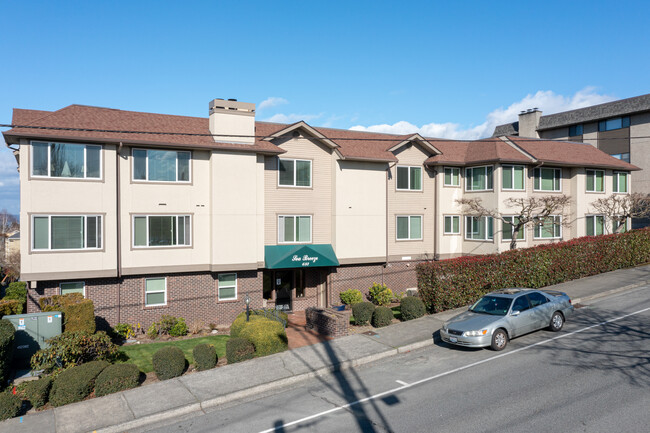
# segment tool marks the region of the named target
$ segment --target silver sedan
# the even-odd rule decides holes
[[[505,289],[489,293],[481,298],[466,311],[456,316],[444,323],[440,331],[440,335],[443,341],[451,344],[477,348],[490,346],[494,350],[498,351],[504,349],[510,339],[525,334],[544,328],[557,332],[561,330],[565,320],[573,311],[570,298],[564,293],[559,291],[524,289]]]

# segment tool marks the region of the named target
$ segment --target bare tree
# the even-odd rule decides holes
[[[507,207],[514,210],[505,214],[495,209],[489,209],[483,206],[481,198],[465,199],[460,199],[456,202],[463,206],[463,212],[473,216],[489,216],[499,220],[512,226],[512,235],[510,245],[510,249],[516,249],[516,243],[519,232],[527,226],[533,224],[535,225],[544,224],[549,217],[556,215],[562,216],[562,221],[566,226],[568,220],[565,216],[565,207],[570,203],[570,198],[565,195],[548,195],[548,196],[517,198],[508,198],[504,202]]]
[[[2,266],[2,271],[0,274],[4,273],[5,277],[9,279],[9,281],[16,281],[20,276],[20,251],[13,251],[7,255]]]
[[[616,228],[612,231],[619,233],[625,229],[628,218],[645,218],[650,217],[650,195],[639,193],[631,193],[629,194],[613,194],[605,198],[600,198],[590,204],[596,212],[604,215],[609,218],[612,222],[616,224]]]

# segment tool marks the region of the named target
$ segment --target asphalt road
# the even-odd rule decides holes
[[[650,424],[650,287],[638,289],[599,300],[575,311],[560,333],[541,331],[513,340],[503,352],[452,347],[442,343],[332,375],[303,382],[299,385],[223,406],[203,415],[189,417],[139,431],[172,432],[259,432],[266,431],[289,432],[297,431],[340,432],[493,432],[500,431],[523,432],[648,432]]]

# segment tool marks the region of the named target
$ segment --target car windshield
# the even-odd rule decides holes
[[[509,309],[513,299],[504,297],[494,296],[484,296],[475,303],[469,310],[476,313],[494,315],[505,316]]]

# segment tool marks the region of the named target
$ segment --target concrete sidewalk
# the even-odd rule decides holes
[[[122,432],[191,413],[199,413],[205,409],[301,381],[305,379],[364,364],[400,353],[433,344],[433,333],[438,330],[443,322],[463,309],[445,312],[375,330],[375,335],[358,334],[295,349],[282,353],[192,374],[122,392],[16,418],[0,423],[0,432],[87,432],[91,431],[110,432]],[[650,283],[650,264],[640,267],[612,272],[552,286],[547,288],[566,292],[576,304],[645,285]]]

